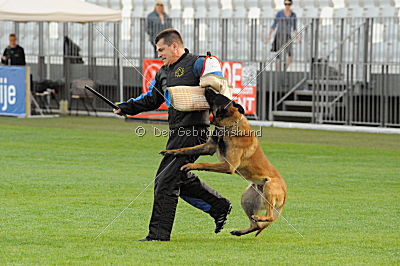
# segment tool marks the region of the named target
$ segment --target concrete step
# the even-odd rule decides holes
[[[287,111],[274,111],[272,112],[273,116],[286,117],[293,117],[308,118],[312,118],[312,113],[310,112],[305,112]]]
[[[313,102],[311,101],[305,101],[296,100],[292,101],[284,101],[283,103],[284,107],[289,107],[287,106],[296,107],[311,107],[313,106]],[[316,106],[330,107],[330,104],[328,103],[316,103]],[[338,103],[336,103],[335,106],[342,106],[342,103],[340,102]]]
[[[321,79],[323,80],[315,80],[315,84],[316,86],[320,85],[337,86],[346,86],[347,84],[347,82],[342,80],[327,80]],[[307,80],[307,84],[310,85],[314,85],[314,80]]]
[[[305,107],[312,107],[312,101],[295,101],[297,100],[292,101],[288,100],[289,101],[284,101],[283,104],[284,106],[288,106]]]
[[[327,96],[338,96],[342,94],[342,92],[340,91],[319,91],[314,95]],[[294,92],[295,96],[313,96],[313,91],[311,90],[299,90]]]

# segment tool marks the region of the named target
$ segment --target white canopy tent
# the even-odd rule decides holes
[[[20,22],[31,22],[35,21],[39,22],[88,22],[111,21],[122,21],[122,16],[121,11],[108,8],[106,8],[79,0],[67,0],[69,1],[61,0],[0,0],[0,20],[4,20]]]
[[[101,22],[118,22],[122,20],[122,14],[121,10],[116,10],[99,6],[94,4],[88,3],[81,0],[0,0],[0,21],[27,22],[43,22],[78,23]],[[50,72],[50,64],[47,64],[47,76]],[[47,38],[48,42],[51,38]]]

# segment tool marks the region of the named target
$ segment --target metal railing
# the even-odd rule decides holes
[[[253,76],[263,70],[257,81],[257,116],[261,119],[281,119],[273,113],[290,109],[287,101],[293,101],[301,97],[299,91],[307,89],[316,94],[321,93],[321,87],[317,83],[327,79],[338,84],[342,84],[349,78],[346,74],[350,65],[353,69],[351,81],[363,84],[378,72],[369,69],[389,68],[388,73],[384,72],[382,80],[397,78],[400,61],[400,26],[398,18],[297,18],[297,29],[309,24],[301,36],[301,42],[293,42],[290,67],[284,68],[289,53],[284,52],[278,61],[266,66],[266,62],[276,55],[271,50],[274,37],[267,43],[265,39],[274,19],[198,18],[193,19],[173,18],[170,24],[180,31],[186,46],[194,53],[203,54],[210,51],[224,61],[239,61],[245,64],[244,72],[249,76]],[[154,49],[151,43],[146,18],[126,18],[122,23],[24,23],[0,22],[1,32],[17,32],[20,45],[25,48],[28,63],[32,69],[34,83],[47,79],[57,81],[65,84],[59,91],[59,98],[68,98],[71,80],[82,78],[91,78],[97,82],[99,90],[115,101],[140,95],[142,82],[140,74],[133,70],[133,65],[140,73],[144,58],[154,58]],[[330,123],[353,124],[357,121],[371,125],[398,126],[396,112],[377,117],[388,119],[382,122],[366,111],[361,115],[351,119],[345,119],[343,115],[329,116],[324,114],[329,111],[318,104],[312,108],[317,113],[307,118],[316,123]],[[364,101],[360,110],[376,109],[374,101],[365,98],[353,98]],[[344,90],[342,94],[333,99],[331,105],[343,104],[342,100],[348,96]],[[388,95],[389,110],[398,107],[398,99]],[[6,47],[8,43],[8,34],[3,34],[0,38],[0,47]],[[125,60],[101,35],[109,39],[129,61]],[[107,109],[101,102],[97,102],[97,107]],[[66,36],[74,45],[66,45]]]
[[[267,97],[269,102],[268,117],[264,110],[261,117],[276,120],[303,122],[377,126],[400,126],[399,115],[399,89],[394,86],[395,82],[400,80],[400,59],[398,53],[392,54],[392,58],[388,58],[389,51],[398,50],[399,44],[396,36],[382,43],[380,37],[374,33],[377,27],[377,21],[381,22],[388,31],[392,33],[394,28],[399,29],[395,19],[381,18],[356,18],[352,19],[340,19],[333,23],[319,19],[312,20],[310,30],[304,32],[303,38],[311,41],[305,46],[309,48],[309,62],[304,62],[304,71],[299,71],[292,65],[302,65],[296,61],[288,68],[270,66],[267,74],[262,76],[263,80],[261,89],[268,91]],[[336,29],[337,40],[332,42],[325,28]],[[288,55],[284,54],[280,62],[285,62]],[[390,45],[392,49],[385,50]]]
[[[395,64],[387,65],[374,63],[360,64],[344,64],[340,66],[343,71],[342,79],[332,81],[329,76],[326,70],[328,66],[318,64],[323,71],[313,81],[312,110],[314,123],[330,123],[352,125],[358,125],[379,126],[383,127],[390,126],[400,126],[400,91],[398,87],[400,80],[400,64]],[[358,71],[363,71],[367,69],[366,75],[361,78],[357,78]],[[339,64],[332,67],[339,68]]]

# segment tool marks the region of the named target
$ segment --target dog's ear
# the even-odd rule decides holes
[[[233,106],[236,107],[241,114],[244,114],[245,112],[244,108],[239,104],[235,102],[233,102]]]

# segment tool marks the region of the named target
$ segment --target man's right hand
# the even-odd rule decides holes
[[[113,109],[114,114],[122,116],[123,114],[121,109]]]
[[[6,56],[2,56],[2,60],[6,61],[7,59],[7,57]]]

